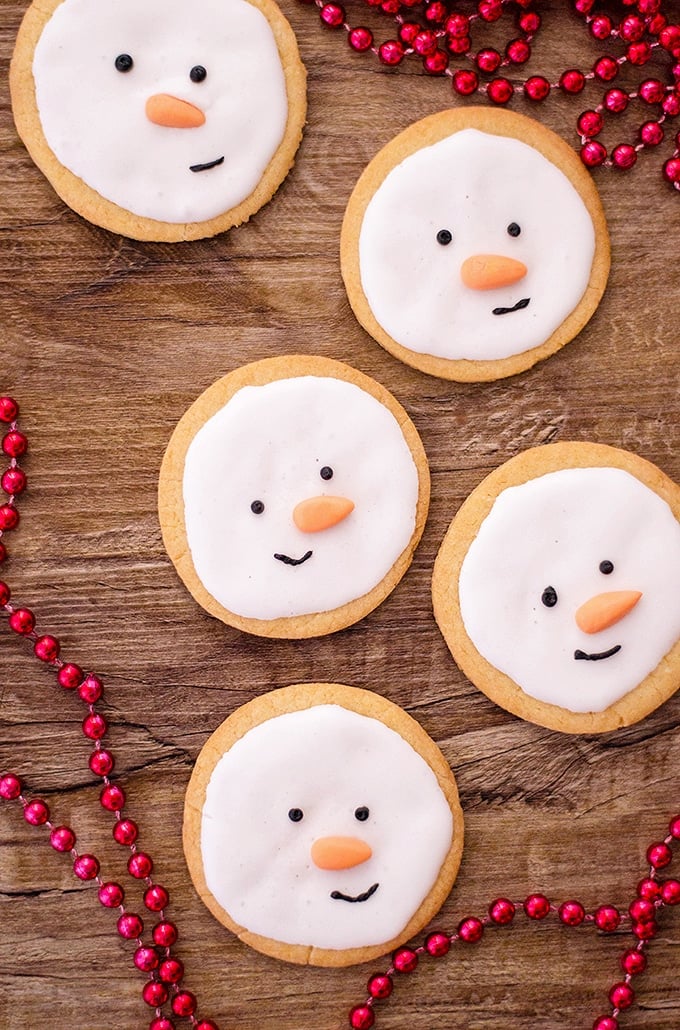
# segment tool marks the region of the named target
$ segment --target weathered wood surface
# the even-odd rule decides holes
[[[362,999],[369,968],[329,971],[288,967],[253,953],[215,923],[194,895],[182,856],[180,833],[184,788],[204,739],[237,705],[268,689],[303,680],[338,680],[377,690],[413,712],[442,748],[456,772],[468,826],[462,873],[437,923],[447,928],[500,893],[521,897],[532,887],[555,898],[627,904],[645,868],[644,847],[661,834],[680,801],[680,694],[632,729],[596,738],[563,736],[520,722],[493,705],[466,681],[451,660],[431,615],[430,576],[438,545],[455,510],[488,470],[527,446],[558,439],[591,439],[632,448],[680,480],[678,313],[679,198],[660,181],[658,154],[643,156],[633,174],[597,173],[612,235],[613,269],[602,307],[576,341],[532,371],[500,384],[460,386],[428,378],[397,363],[366,336],[351,314],[339,274],[338,241],[344,207],[356,177],[380,145],[413,120],[450,104],[448,85],[409,70],[384,74],[374,58],[352,55],[338,37],[321,30],[312,9],[285,0],[309,73],[309,121],[295,168],[275,199],[247,225],[215,240],[173,246],[134,243],[88,225],[65,208],[28,158],[13,129],[6,80],[7,63],[24,4],[3,0],[0,33],[0,322],[2,337],[0,388],[18,398],[32,449],[25,465],[31,481],[5,573],[16,598],[37,610],[40,628],[61,638],[66,655],[103,675],[117,772],[156,864],[156,878],[170,888],[188,985],[224,1030],[328,1030],[345,1026],[347,1008]],[[221,374],[246,361],[295,350],[343,359],[386,384],[406,407],[422,434],[434,477],[430,518],[413,566],[393,595],[363,623],[330,638],[294,643],[246,637],[207,617],[188,596],[163,552],[156,513],[157,471],[172,428],[191,401]],[[12,805],[0,805],[0,1026],[132,1030],[149,1024],[130,950],[113,932],[114,919]],[[447,1027],[587,1030],[605,1005],[627,937],[609,938],[519,923],[402,981],[377,1020],[382,1030],[432,1030]],[[99,810],[77,699],[64,695],[19,642],[0,625],[0,767],[23,774],[31,792],[48,798],[57,821],[74,824],[82,846],[101,855],[106,878],[125,878],[123,852],[110,839],[110,818]],[[680,1023],[677,971],[680,928],[677,912],[667,912],[639,988],[639,1004],[621,1020],[631,1030],[676,1030]],[[529,70],[555,75],[567,66],[588,67],[600,52],[559,0],[551,0]],[[593,89],[584,101],[553,98],[535,113],[573,142],[575,115],[599,97]],[[130,908],[140,905],[130,880]]]

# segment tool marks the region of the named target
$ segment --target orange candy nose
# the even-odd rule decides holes
[[[578,626],[582,631],[590,634],[599,632],[614,625],[633,609],[642,596],[642,592],[629,590],[602,593],[591,598],[578,609],[575,615],[575,619]]]
[[[526,276],[528,269],[523,263],[513,258],[497,255],[480,254],[471,256],[463,262],[460,272],[463,283],[471,289],[482,290],[488,290],[511,285],[519,281]]]
[[[304,500],[297,505],[293,512],[293,519],[297,528],[304,532],[310,533],[317,532],[330,528],[344,520],[354,509],[355,505],[351,500],[343,497],[322,495]]]
[[[333,836],[316,839],[313,844],[311,850],[311,857],[316,866],[325,870],[341,870],[348,869],[361,864],[371,858],[372,850],[366,842],[358,838],[352,837]]]
[[[151,96],[147,99],[145,108],[147,117],[153,124],[174,128],[187,128],[198,127],[204,124],[206,120],[204,112],[193,104],[168,94],[157,94]]]

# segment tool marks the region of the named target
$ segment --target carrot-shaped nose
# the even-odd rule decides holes
[[[352,837],[332,836],[316,839],[311,847],[311,857],[316,866],[325,870],[341,870],[348,869],[361,864],[371,858],[372,850],[366,842],[358,838]]]
[[[575,615],[575,619],[578,626],[582,631],[590,634],[597,633],[614,625],[633,609],[643,595],[638,591],[626,590],[602,593],[591,598],[578,608]]]
[[[297,528],[306,533],[318,532],[330,528],[344,520],[354,509],[354,502],[345,497],[321,495],[304,500],[297,504],[293,512],[293,519]]]
[[[161,126],[175,128],[187,128],[198,127],[204,124],[206,120],[205,114],[201,109],[187,101],[167,94],[154,94],[147,99],[145,108],[147,117],[153,123]]]
[[[488,290],[511,285],[521,280],[527,273],[527,268],[525,264],[513,258],[490,254],[472,255],[463,262],[460,272],[463,283],[471,289],[482,290]]]

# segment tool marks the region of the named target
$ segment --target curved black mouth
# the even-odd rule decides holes
[[[300,558],[293,558],[284,554],[274,554],[274,558],[280,561],[284,564],[292,566],[298,566],[304,563],[312,556],[313,552],[310,550]]]
[[[337,891],[332,891],[330,897],[335,900],[341,900],[352,903],[360,903],[365,901],[372,897],[379,887],[379,883],[375,883],[366,891],[356,896],[350,896]]]
[[[222,156],[210,162],[190,166],[190,171],[196,173],[211,169],[222,164],[224,161],[224,156]]]
[[[615,646],[606,651],[595,653],[586,653],[578,649],[574,653],[574,659],[577,660],[596,661],[609,658],[617,653],[621,650],[621,645],[615,645]]]
[[[502,315],[514,312],[526,308],[530,302],[530,298],[523,298],[517,302],[513,307],[498,307],[493,309],[492,314],[495,315]]]

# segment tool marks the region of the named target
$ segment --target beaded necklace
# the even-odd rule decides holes
[[[20,804],[27,824],[47,830],[53,851],[70,857],[74,875],[81,881],[96,884],[101,906],[118,911],[116,930],[120,937],[134,944],[133,963],[139,971],[149,976],[142,989],[142,999],[154,1012],[148,1030],[176,1030],[176,1021],[162,1010],[168,1004],[175,1019],[187,1019],[194,1030],[220,1030],[214,1020],[199,1017],[197,995],[182,986],[184,964],[171,952],[179,937],[176,924],[165,916],[170,893],[152,879],[154,863],[148,851],[139,850],[139,824],[122,814],[127,802],[125,791],[111,780],[115,762],[112,752],[102,744],[110,727],[96,707],[103,697],[104,685],[100,677],[60,658],[61,647],[57,637],[37,632],[34,611],[12,603],[9,585],[0,580],[0,610],[6,614],[10,631],[32,643],[34,656],[55,672],[58,685],[65,691],[76,694],[88,710],[81,727],[86,738],[94,743],[88,766],[103,784],[99,797],[101,808],[114,816],[113,839],[131,852],[126,867],[131,879],[143,885],[143,904],[154,920],[150,941],[144,941],[144,918],[127,908],[125,890],[119,883],[103,879],[100,860],[92,853],[78,850],[76,834],[70,826],[54,823],[47,803],[39,797],[28,799],[19,776],[0,770],[0,799]],[[510,927],[518,910],[535,922],[554,915],[563,927],[592,926],[606,934],[628,927],[635,941],[619,958],[623,977],[613,984],[608,994],[610,1012],[596,1018],[592,1030],[619,1030],[619,1016],[636,1001],[631,981],[647,968],[646,946],[658,933],[658,918],[665,907],[680,904],[680,879],[658,877],[673,861],[673,847],[680,839],[680,815],[671,819],[666,837],[649,845],[646,856],[649,867],[626,913],[607,903],[589,913],[577,899],[554,904],[542,893],[533,893],[520,902],[501,897],[492,901],[484,917],[463,917],[454,933],[431,932],[421,946],[397,948],[386,971],[369,977],[367,999],[351,1008],[347,1023],[352,1030],[371,1030],[376,1021],[375,1004],[393,994],[395,976],[413,973],[422,957],[444,958],[455,944],[465,945],[479,943],[488,927]],[[9,426],[0,445],[10,464],[0,477],[0,485],[9,498],[0,507],[0,565],[9,557],[2,537],[20,524],[17,499],[27,488],[27,478],[18,461],[27,451],[29,441],[18,425],[19,408],[14,398],[0,396],[0,423]]]
[[[479,0],[464,14],[459,0],[364,0],[369,7],[393,21],[397,35],[377,44],[374,31],[364,25],[350,26],[345,6],[335,0],[299,0],[305,4],[317,6],[322,25],[331,30],[344,30],[349,48],[356,53],[373,53],[385,68],[397,68],[407,59],[419,60],[425,74],[446,79],[458,98],[482,97],[497,105],[507,105],[520,91],[530,102],[542,102],[552,93],[577,97],[592,83],[605,88],[600,101],[579,115],[576,122],[582,162],[591,170],[602,165],[624,171],[633,167],[641,150],[659,147],[666,137],[666,122],[680,114],[680,25],[673,22],[662,9],[662,0],[619,0],[622,18],[617,22],[608,14],[595,12],[596,0],[574,0],[569,4],[575,16],[583,20],[591,37],[620,51],[599,56],[588,71],[567,68],[556,81],[535,73],[522,82],[511,79],[512,73],[527,63],[532,55],[532,45],[541,27],[542,17],[531,0]],[[608,117],[621,114],[634,100],[657,114],[644,118],[633,141],[618,143],[609,151],[598,138]],[[473,51],[472,34],[478,29],[495,22],[514,7],[516,32],[503,48],[487,46]],[[668,61],[668,82],[656,77],[644,77],[634,89],[611,85],[625,66],[643,69],[655,54]],[[680,192],[680,132],[674,136],[674,151],[661,165],[663,179]],[[453,68],[453,61],[463,61],[465,66]]]

